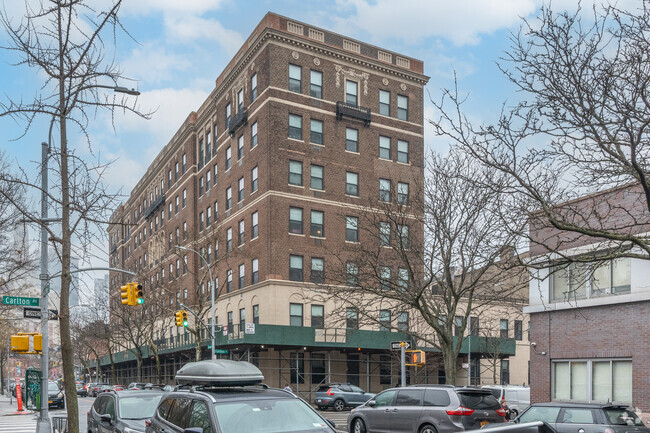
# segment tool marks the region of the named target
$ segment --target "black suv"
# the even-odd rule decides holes
[[[322,433],[335,433],[333,423],[324,419],[309,405],[303,400],[291,393],[280,389],[273,389],[261,384],[263,377],[260,371],[250,363],[224,360],[192,362],[186,365],[177,372],[176,382],[181,384],[172,392],[165,394],[147,428],[146,433],[250,433],[260,431],[269,433],[295,431],[306,431]]]
[[[94,433],[122,432],[127,433],[141,433],[145,431],[145,422],[152,417],[164,392],[160,391],[121,391],[117,392],[110,391],[99,394],[87,416],[87,432]]]

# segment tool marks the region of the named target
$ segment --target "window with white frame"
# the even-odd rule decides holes
[[[302,166],[302,162],[298,161],[290,160],[289,163],[289,184],[299,186],[303,186]]]
[[[323,76],[321,71],[310,70],[310,96],[321,99],[322,98],[322,94]]]
[[[258,187],[258,166],[256,166],[251,169],[251,193],[257,191]]]
[[[302,116],[299,115],[289,114],[289,120],[288,137],[293,139],[302,140]]]
[[[346,91],[345,98],[345,102],[350,105],[357,106],[358,104],[358,83],[350,80],[346,80],[346,85],[345,89]]]
[[[258,94],[257,83],[257,75],[256,73],[251,76],[250,82],[251,92],[251,102],[252,102],[256,99]]]
[[[633,368],[631,359],[578,359],[574,360],[552,360],[552,383],[551,396],[553,400],[569,400],[593,402],[603,402],[632,403],[632,376]]]
[[[381,159],[385,159],[390,160],[391,158],[391,142],[390,137],[384,136],[380,136],[379,139],[379,158]]]
[[[257,238],[259,233],[258,234],[259,229],[258,224],[258,211],[256,211],[251,214],[251,239],[253,239]]]
[[[359,196],[359,174],[351,172],[346,172],[346,195]]]
[[[324,145],[323,138],[323,121],[314,119],[310,119],[310,143],[314,144]]]
[[[388,179],[379,179],[379,200],[383,202],[390,202],[391,200],[391,181]]]
[[[351,128],[346,128],[346,136],[345,149],[348,151],[358,153],[359,151],[359,134],[357,129]]]
[[[398,140],[397,145],[397,161],[403,163],[409,163],[409,145],[408,141]]]
[[[379,114],[386,116],[390,116],[390,92],[385,90],[379,90]]]
[[[301,93],[301,67],[293,64],[289,64],[289,90],[293,92]]]
[[[244,154],[244,139],[243,135],[242,135],[238,137],[238,142],[237,159],[240,160],[243,158]]]
[[[258,259],[253,259],[251,263],[252,263],[252,269],[251,284],[256,284],[259,280],[259,263]]]
[[[251,125],[251,146],[250,144],[251,149],[255,147],[257,145],[258,139],[258,130],[257,121]]]
[[[398,119],[407,121],[408,119],[408,97],[404,95],[398,95],[397,98],[397,115]]]
[[[226,171],[230,169],[232,160],[232,150],[231,146],[228,146],[226,149],[225,165],[225,169]]]

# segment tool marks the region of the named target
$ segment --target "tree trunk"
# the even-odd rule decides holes
[[[141,372],[142,366],[142,355],[139,349],[136,351],[136,355],[137,367],[136,374],[137,378],[136,382],[141,382],[142,380],[142,370]]]
[[[456,385],[457,367],[457,354],[452,348],[441,345],[441,351],[443,358],[443,362],[447,384]]]
[[[201,347],[201,341],[199,337],[200,333],[196,333],[194,334],[195,340],[195,360],[196,362],[201,361],[202,352]]]
[[[113,352],[109,347],[108,352],[110,362],[111,374],[116,383],[120,381],[117,380],[117,376],[116,369],[113,356]]]

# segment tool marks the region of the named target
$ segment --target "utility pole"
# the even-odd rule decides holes
[[[49,368],[49,325],[48,294],[49,290],[48,259],[48,232],[46,227],[48,215],[48,199],[47,195],[48,187],[48,170],[49,144],[42,141],[42,152],[41,175],[42,180],[41,203],[41,232],[40,236],[41,250],[40,279],[41,281],[41,297],[40,301],[41,311],[41,325],[42,343],[41,366],[42,381],[41,384],[41,400],[40,417],[37,423],[37,433],[47,433],[51,432],[51,425],[48,413],[47,395],[48,390]]]
[[[468,315],[468,320],[467,324],[468,332],[468,373],[467,386],[471,386],[471,338],[472,334],[471,321],[471,317],[472,316]]]
[[[406,380],[405,357],[406,343],[401,341],[400,345],[401,367],[401,385],[400,385],[403,389],[406,385]]]

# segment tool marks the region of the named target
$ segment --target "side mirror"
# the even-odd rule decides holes
[[[203,433],[203,428],[197,427],[191,427],[193,428],[188,428],[184,430],[183,429],[183,433]]]
[[[376,404],[375,400],[369,400],[366,404],[368,405],[366,406],[374,407]]]
[[[102,414],[100,417],[100,421],[103,422],[110,423],[112,422],[112,418],[111,415],[107,414]]]
[[[331,429],[336,429],[336,425],[335,422],[330,419],[327,419],[326,417],[326,422],[333,428]]]

